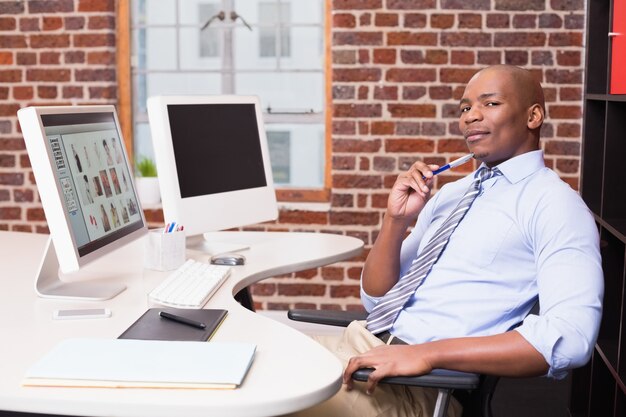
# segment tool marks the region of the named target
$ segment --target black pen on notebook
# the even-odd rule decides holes
[[[203,323],[186,318],[163,311],[159,312],[159,317],[166,319],[179,323],[183,324],[200,329],[205,329],[206,325]]]
[[[467,155],[466,155],[451,162],[433,171],[432,170],[433,176],[452,168],[462,165],[466,163],[471,160],[474,156],[474,155],[475,154],[471,153]],[[425,175],[422,179],[426,179]]]

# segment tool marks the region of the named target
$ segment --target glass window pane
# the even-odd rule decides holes
[[[218,12],[218,8],[217,4],[200,3],[198,6],[198,11],[199,23],[204,26],[206,24],[211,20],[211,24],[200,31],[199,38],[199,45],[198,52],[200,57],[218,57],[220,54],[220,44],[221,30],[215,27],[212,23],[216,21],[214,17]],[[187,45],[185,42],[183,45]]]
[[[259,96],[264,110],[269,106],[276,111],[281,111],[285,110],[307,112],[323,112],[324,100],[324,78],[322,73],[237,73],[236,78],[236,94],[250,94]]]
[[[169,70],[177,68],[176,47],[176,29],[172,28],[148,28],[135,31],[134,35],[133,53],[136,57],[136,67],[140,69],[157,70]]]
[[[220,75],[207,73],[189,73],[180,72],[176,73],[148,73],[146,79],[147,98],[154,95],[187,95],[216,94],[220,94]]]
[[[258,29],[259,49],[259,57],[276,57],[280,48],[280,57],[290,57],[290,27],[289,27],[291,12],[289,3],[281,2],[270,2],[264,1],[259,3],[259,25]]]
[[[134,146],[133,155],[134,153],[135,160],[139,160],[143,157],[148,157],[154,160],[154,156],[153,147],[151,139],[150,128],[148,123],[135,123],[133,135]],[[136,161],[133,160],[133,167]]]
[[[292,27],[290,31],[291,43],[290,54],[286,57],[281,57],[279,66],[283,69],[312,69],[323,70],[324,66],[324,42],[323,31],[321,27]]]
[[[176,15],[175,10],[176,0],[134,0],[131,7],[132,21],[134,25],[139,24],[152,25],[175,24],[175,19]]]
[[[220,29],[207,29],[201,32],[198,28],[180,28],[180,51],[181,69],[197,69],[220,70],[222,66],[221,53],[221,38]]]
[[[320,124],[265,124],[271,157],[275,184],[282,186],[307,188],[311,187],[318,188],[324,186],[324,164],[325,160],[324,133],[324,126]]]

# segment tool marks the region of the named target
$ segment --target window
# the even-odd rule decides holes
[[[131,0],[130,52],[131,56],[133,153],[136,157],[153,155],[145,103],[149,96],[160,94],[231,94],[259,96],[264,109],[264,116],[276,185],[288,189],[326,189],[327,140],[325,110],[327,106],[326,86],[329,81],[326,72],[324,12],[325,0]]]

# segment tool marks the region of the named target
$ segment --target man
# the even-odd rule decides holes
[[[434,394],[426,390],[377,385],[386,376],[425,374],[436,368],[509,376],[548,376],[562,379],[569,369],[586,364],[595,345],[600,321],[603,281],[596,225],[581,198],[551,170],[545,167],[539,141],[545,110],[543,91],[530,72],[517,67],[501,65],[480,70],[468,83],[460,103],[460,126],[470,151],[482,166],[477,172],[445,186],[429,200],[435,166],[419,161],[398,177],[391,190],[381,231],[364,265],[361,284],[363,304],[370,313],[367,324],[353,322],[340,339],[321,341],[347,363],[343,378],[347,388],[327,402],[305,413],[320,415],[430,415]],[[349,377],[356,369],[375,368],[366,384],[354,384]],[[408,281],[419,282],[395,313],[392,307]],[[527,315],[538,297],[541,308],[540,315]],[[452,404],[450,415],[459,414],[458,404]],[[406,231],[418,219],[406,240]],[[386,327],[378,325],[386,320],[391,321]],[[422,281],[415,277],[425,271]]]

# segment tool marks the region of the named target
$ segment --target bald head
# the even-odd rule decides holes
[[[531,72],[523,68],[511,65],[495,65],[486,68],[478,72],[472,77],[471,81],[485,73],[494,73],[502,77],[506,77],[510,85],[524,107],[529,107],[535,104],[539,104],[545,110],[545,102],[543,90],[539,82],[534,77]]]

